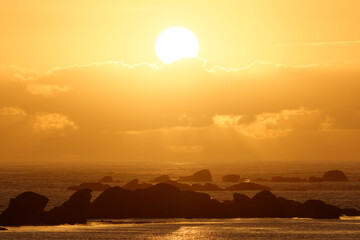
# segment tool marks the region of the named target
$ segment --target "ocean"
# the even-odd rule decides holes
[[[92,220],[86,225],[37,226],[9,227],[7,231],[0,231],[0,239],[360,239],[360,217],[343,217],[337,220],[253,218],[247,219],[160,219]],[[0,166],[0,208],[1,212],[7,207],[10,199],[25,191],[33,191],[46,196],[50,199],[47,209],[57,206],[66,201],[73,192],[65,189],[70,186],[77,185],[83,182],[95,182],[105,175],[112,175],[116,182],[110,184],[121,186],[131,179],[138,178],[142,183],[162,174],[168,174],[175,179],[179,176],[188,175],[205,167],[201,165],[168,163],[160,165],[135,164],[111,166],[100,166],[94,165],[57,167],[59,166],[23,166],[14,165]],[[360,168],[355,164],[344,165],[340,169],[344,171],[349,178],[350,182],[331,182],[311,183],[307,182],[291,183],[283,183],[263,182],[259,183],[271,187],[275,195],[302,202],[311,199],[319,199],[342,208],[349,207],[360,209]],[[242,178],[254,178],[258,177],[269,178],[277,175],[306,178],[310,176],[321,176],[324,171],[341,167],[336,166],[317,164],[278,166],[273,164],[260,166],[252,165],[231,165],[205,166],[213,173],[214,183],[224,187],[233,183],[221,183],[221,176],[228,173],[240,174]],[[234,192],[228,191],[207,192],[211,197],[221,201],[231,199]],[[251,197],[259,191],[240,191]],[[101,192],[93,192],[93,200],[97,195]]]

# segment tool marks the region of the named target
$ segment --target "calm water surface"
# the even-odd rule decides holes
[[[8,231],[0,231],[0,239],[256,239],[360,239],[360,217],[350,217],[337,220],[291,219],[184,219],[153,219],[143,220],[135,219],[123,221],[92,221],[85,225],[75,225],[24,227],[10,227]],[[138,177],[142,183],[162,174],[168,174],[175,179],[179,176],[188,175],[204,167],[170,165],[165,167],[156,166],[139,168],[139,166],[104,169],[96,168],[81,169],[77,168],[60,169],[8,168],[0,166],[0,212],[8,206],[9,199],[25,191],[33,191],[47,196],[50,200],[47,209],[57,206],[66,201],[73,192],[65,190],[67,187],[85,182],[94,182],[106,175],[111,175],[117,181],[111,184],[121,186],[128,181]],[[309,199],[319,199],[331,204],[343,207],[354,207],[360,209],[360,167],[349,166],[341,168],[352,181],[339,183],[274,183],[266,182],[260,183],[272,187],[274,195],[303,202]],[[294,167],[281,170],[279,167],[262,170],[257,166],[244,166],[237,168],[215,168],[208,167],[213,173],[215,184],[224,187],[230,184],[220,182],[222,174],[235,173],[247,178],[263,177],[268,178],[278,175],[300,177],[321,176],[324,169],[329,170],[335,167],[324,166],[304,168]],[[221,201],[232,198],[233,192],[225,191],[218,192],[208,192],[212,197]],[[259,191],[242,191],[251,197]],[[93,200],[101,192],[93,192]]]
[[[72,226],[66,225],[46,227],[12,227],[7,231],[0,232],[0,239],[255,239],[310,239],[314,240],[319,239],[360,239],[360,218],[344,218],[340,220],[287,219],[211,219],[207,220],[201,219],[169,219],[165,220],[161,219],[137,220],[136,219],[123,221],[99,222],[95,221],[91,222],[86,225],[76,225]]]

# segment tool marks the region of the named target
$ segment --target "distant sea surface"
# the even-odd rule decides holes
[[[319,199],[331,204],[341,207],[351,207],[360,209],[360,166],[355,164],[345,164],[341,166],[328,164],[296,164],[284,166],[283,164],[252,164],[206,165],[168,163],[159,165],[127,164],[106,167],[93,165],[85,166],[36,166],[0,165],[0,213],[8,206],[10,199],[25,191],[33,191],[46,196],[50,199],[47,209],[57,206],[66,201],[73,192],[66,190],[67,187],[86,182],[97,182],[102,176],[111,175],[116,182],[109,184],[121,186],[131,179],[138,178],[142,183],[162,174],[167,174],[175,180],[178,176],[189,175],[201,169],[206,168],[212,172],[215,184],[224,187],[233,183],[221,183],[221,176],[225,174],[238,174],[243,178],[269,178],[276,176],[308,178],[310,176],[321,176],[326,170],[337,169],[342,169],[351,181],[347,182],[333,182],[311,183],[306,182],[286,183],[258,182],[272,188],[275,195],[302,202],[311,199]],[[86,225],[33,227],[10,227],[8,231],[0,231],[0,239],[164,239],[360,239],[360,217],[345,217],[339,220],[287,219],[158,219],[97,220],[91,221]],[[234,192],[225,191],[215,192],[208,192],[212,197],[221,201],[231,199]],[[259,191],[240,191],[251,197]],[[101,192],[93,192],[93,200],[97,195]]]

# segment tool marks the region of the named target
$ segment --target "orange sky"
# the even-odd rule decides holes
[[[71,1],[11,0],[3,1],[0,12],[0,161],[96,161],[199,161],[203,162],[271,160],[296,161],[360,161],[360,57],[360,1],[355,1],[161,1]],[[163,65],[155,54],[155,40],[162,30],[175,26],[189,28],[198,38],[200,47],[198,59],[189,59]]]

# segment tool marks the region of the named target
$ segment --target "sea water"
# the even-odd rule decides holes
[[[0,231],[0,239],[360,239],[360,217],[343,217],[337,220],[295,219],[254,218],[248,219],[163,219],[91,220],[87,225],[34,226],[9,227],[7,231]],[[197,170],[201,169],[201,166],[182,166],[169,164],[164,167],[154,166],[148,166],[140,167],[135,165],[106,168],[96,166],[85,168],[55,168],[14,166],[0,167],[0,209],[1,213],[8,205],[10,199],[25,191],[33,191],[46,196],[50,199],[47,209],[57,206],[68,199],[73,192],[65,189],[70,186],[77,185],[83,182],[95,182],[105,175],[111,175],[116,182],[109,184],[121,186],[130,180],[137,178],[141,181],[147,181],[162,174],[168,174],[175,179],[179,176],[190,174]],[[333,182],[311,183],[307,182],[291,183],[280,183],[264,182],[260,183],[271,187],[275,195],[302,202],[311,199],[319,199],[331,204],[341,207],[352,207],[360,209],[360,169],[353,166],[343,166],[342,170],[347,174],[351,181],[347,182]],[[233,183],[221,183],[221,175],[228,173],[237,173],[246,178],[262,177],[269,178],[276,175],[301,177],[320,176],[327,169],[322,166],[315,167],[285,168],[270,167],[262,171],[257,168],[247,168],[243,166],[237,169],[233,167],[213,168],[209,167],[214,177],[214,183],[222,187],[228,186]],[[232,199],[233,192],[229,191],[206,192],[219,201]],[[259,191],[240,191],[251,197]],[[99,192],[92,192],[93,199],[98,196]]]

